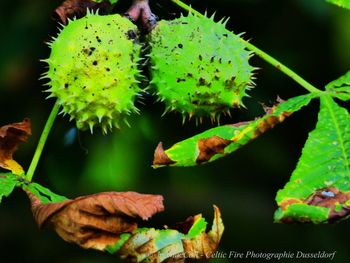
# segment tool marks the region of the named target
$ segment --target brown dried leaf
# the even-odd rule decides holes
[[[26,141],[31,134],[30,119],[24,119],[23,122],[10,124],[0,127],[0,167],[10,170],[14,174],[20,175],[24,173],[24,171],[20,164],[13,160],[13,154],[17,149],[19,144]]]
[[[154,157],[153,164],[154,166],[161,165],[170,165],[175,163],[175,162],[171,160],[165,152],[163,146],[162,142],[160,142],[157,147],[154,153]]]
[[[55,9],[53,16],[54,20],[55,20],[64,24],[67,24],[69,18],[70,19],[71,19],[75,17],[79,18],[84,16],[85,14],[86,16],[87,9],[96,11],[97,9],[102,12],[99,13],[103,13],[107,8],[111,6],[111,5],[108,1],[104,1],[100,3],[90,0],[65,0],[59,7]]]
[[[221,217],[221,213],[218,207],[214,205],[214,218],[212,228],[208,233],[204,232],[198,237],[190,239],[183,239],[182,241],[184,248],[186,257],[193,259],[210,259],[213,253],[217,250],[224,230],[224,226]]]
[[[27,191],[31,201],[33,214],[36,221],[39,227],[49,227],[54,229],[61,238],[68,242],[75,243],[84,248],[91,248],[103,251],[106,247],[114,244],[119,240],[122,233],[132,232],[137,229],[136,217],[146,220],[156,213],[164,210],[163,203],[163,197],[159,195],[153,195],[141,194],[134,192],[126,192],[122,193],[114,192],[107,192],[79,197],[73,200],[68,200],[61,202],[44,204],[32,193]]]

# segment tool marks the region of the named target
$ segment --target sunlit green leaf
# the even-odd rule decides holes
[[[347,110],[336,104],[330,96],[321,96],[321,107],[316,128],[311,132],[302,152],[302,155],[290,180],[283,189],[279,191],[276,198],[279,208],[275,215],[275,220],[279,222],[288,222],[293,221],[319,223],[339,220],[347,217],[350,210],[350,206],[349,202],[350,198],[350,116]]]

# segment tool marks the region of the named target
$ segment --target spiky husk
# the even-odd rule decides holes
[[[47,84],[51,87],[46,91],[51,93],[48,97],[56,97],[63,108],[62,113],[71,115],[71,120],[75,119],[78,128],[82,130],[90,129],[92,133],[95,124],[100,126],[104,134],[114,126],[119,128],[120,120],[126,121],[126,116],[132,112],[137,112],[134,102],[137,95],[140,90],[137,79],[140,75],[137,65],[141,48],[137,41],[137,27],[127,19],[116,14],[114,15],[102,16],[88,12],[86,16],[80,19],[71,21],[62,29],[57,38],[50,43],[51,51],[49,59],[45,60],[49,65],[49,71],[43,75],[51,80]]]
[[[254,85],[252,79],[254,69],[248,62],[253,53],[246,50],[240,37],[225,29],[226,22],[214,22],[214,18],[205,17],[201,18],[190,14],[186,17],[182,17],[171,21],[160,21],[148,37],[151,48],[150,56],[151,66],[151,85],[154,89],[160,101],[164,101],[166,108],[165,112],[174,110],[180,112],[185,116],[196,116],[201,120],[203,116],[210,116],[212,120],[218,119],[221,113],[227,113],[232,108],[236,108],[242,105],[242,98],[246,95],[246,91]]]

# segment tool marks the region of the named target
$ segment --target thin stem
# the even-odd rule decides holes
[[[244,41],[247,48],[252,51],[261,58],[273,66],[277,69],[282,72],[288,76],[303,87],[310,92],[314,92],[318,93],[323,91],[318,89],[300,76],[292,70],[271,56],[263,51],[252,44],[242,39]]]
[[[40,138],[36,149],[32,160],[25,178],[29,181],[33,180],[32,179],[37,166],[40,158],[47,139],[52,127],[59,110],[60,106],[58,102],[56,102],[47,120],[44,128]]]
[[[255,46],[247,41],[243,40],[245,39],[240,38],[245,44],[247,48],[248,49],[252,51],[261,58],[291,78],[303,87],[310,92],[320,93],[322,91],[318,89],[314,86],[305,80],[292,70],[283,64]],[[174,3],[185,10],[196,15],[196,16],[203,17],[205,16],[203,15],[188,5],[179,0],[170,0]]]

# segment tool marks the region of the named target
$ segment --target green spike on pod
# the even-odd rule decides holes
[[[251,86],[254,68],[248,63],[252,53],[246,50],[243,42],[240,37],[227,30],[222,22],[214,22],[214,18],[197,17],[190,14],[171,21],[160,21],[148,37],[151,49],[150,56],[150,62],[151,84],[160,101],[164,101],[167,109],[171,106],[184,115],[192,115],[199,118],[207,116],[208,117],[215,115],[216,121],[221,113],[241,106],[243,97]],[[176,105],[172,104],[173,99],[177,101]]]
[[[115,127],[130,113],[138,113],[134,103],[140,90],[138,78],[140,74],[137,65],[140,55],[141,46],[137,41],[137,27],[127,19],[117,14],[104,16],[90,12],[82,19],[72,20],[65,26],[51,45],[51,53],[49,59],[43,60],[49,64],[49,70],[46,75],[50,80],[49,97],[57,97],[63,108],[63,113],[68,113],[76,121],[78,129],[93,131],[95,126],[101,126],[103,134],[112,129],[111,124]]]

